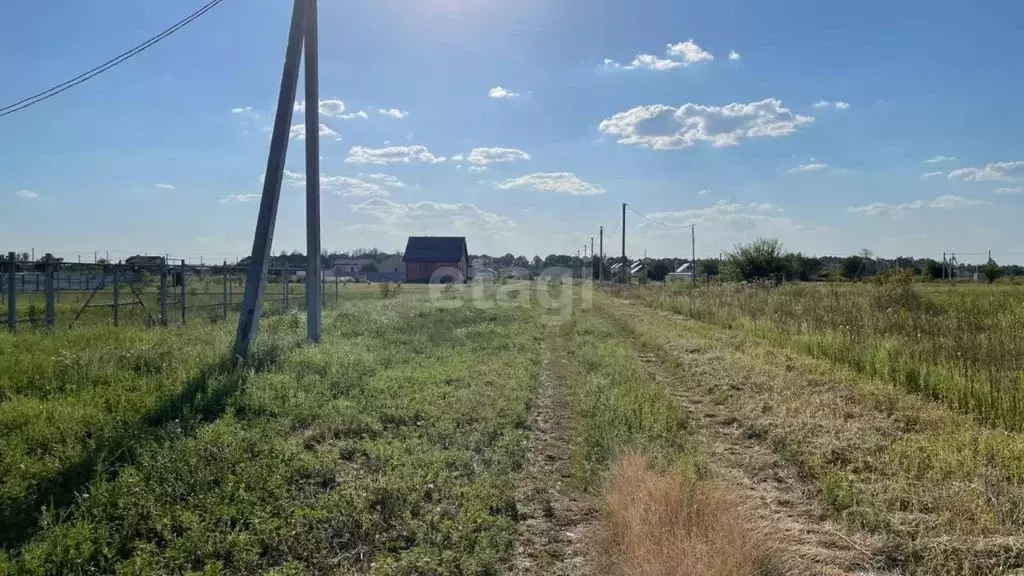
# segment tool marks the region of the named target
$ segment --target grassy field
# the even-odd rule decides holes
[[[533,284],[440,287],[408,286],[386,299],[378,286],[349,285],[324,315],[324,343],[315,347],[305,344],[305,317],[297,312],[267,315],[252,356],[239,366],[228,360],[235,322],[204,321],[158,329],[86,321],[74,329],[0,335],[0,576],[77,574],[474,575],[608,574],[622,576],[780,576],[784,574],[1003,574],[1024,565],[1024,442],[1013,406],[1020,370],[1012,318],[1021,311],[1016,288],[906,286],[654,287],[612,288],[584,298],[559,284],[538,295]],[[972,331],[972,338],[933,327],[939,320]]]
[[[542,564],[523,570],[515,550],[525,525],[539,520],[525,512],[518,488],[536,431],[530,424],[540,381],[566,401],[549,415],[569,432],[552,449],[566,453],[568,484],[549,471],[535,478],[538,495],[559,486],[568,496],[608,510],[585,552],[621,573],[684,562],[693,574],[747,574],[767,556],[734,507],[707,484],[693,423],[607,320],[579,308],[569,316],[557,285],[544,306],[511,287],[491,285],[475,295],[470,287],[445,288],[433,302],[422,287],[406,287],[397,298],[383,299],[378,289],[346,289],[348,298],[325,314],[323,346],[304,345],[304,316],[292,313],[267,318],[253,356],[238,368],[225,359],[233,333],[231,324],[211,323],[161,329],[84,324],[77,330],[0,336],[0,575],[115,574],[549,574]],[[709,502],[724,512],[695,530],[680,530],[674,520],[706,509]],[[663,555],[650,546],[678,535],[695,544]],[[707,553],[718,540],[743,544],[744,554]],[[557,564],[567,562],[568,554],[542,542],[535,544]],[[668,512],[652,525],[644,511],[653,506]],[[546,495],[539,519],[554,514]],[[650,487],[638,492],[629,487],[639,480]],[[482,292],[493,303],[474,306]]]
[[[1013,431],[1024,431],[1024,287],[1009,285],[873,284],[793,284],[774,288],[740,285],[715,285],[709,288],[674,285],[637,288],[622,292],[622,296],[720,326],[742,329],[779,344],[851,367],[862,373],[887,380],[909,390],[941,401],[990,425]]]
[[[510,483],[522,457],[522,443],[543,329],[537,310],[528,307],[488,311],[436,308],[415,294],[395,300],[355,299],[326,314],[322,347],[303,346],[304,317],[293,314],[268,319],[255,355],[239,370],[223,361],[232,331],[224,324],[165,330],[93,327],[66,333],[0,336],[0,394],[0,508],[3,514],[1,574],[142,573],[375,573],[495,573],[507,562],[518,520]]]
[[[1005,574],[1024,567],[1024,436],[1016,432],[1022,415],[1011,408],[1019,387],[1019,359],[1011,353],[1023,344],[1014,338],[1021,325],[1013,325],[1024,293],[1015,288],[914,286],[912,295],[886,287],[859,285],[794,285],[773,289],[733,286],[706,288],[654,287],[612,292],[613,298],[598,299],[599,308],[618,318],[622,329],[652,354],[685,393],[692,409],[703,413],[722,448],[709,457],[712,464],[728,461],[731,454],[747,452],[750,465],[741,460],[734,465],[761,490],[767,485],[757,478],[783,478],[788,468],[826,515],[842,523],[874,568],[895,574]],[[932,325],[939,319],[971,333],[953,335]],[[909,382],[901,376],[915,361],[917,380]],[[780,462],[772,465],[757,464],[769,452]],[[801,492],[794,489],[779,500],[785,506]]]

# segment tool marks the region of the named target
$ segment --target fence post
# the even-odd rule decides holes
[[[45,321],[47,329],[53,329],[55,322],[54,297],[54,266],[52,262],[47,262],[45,266],[45,276],[44,280],[45,294]]]
[[[17,265],[15,261],[15,253],[11,251],[8,255],[7,286],[7,293],[8,297],[7,302],[7,312],[9,329],[12,333],[16,332],[17,315],[15,282]]]
[[[160,324],[165,327],[168,325],[167,306],[167,264],[165,259],[161,262],[160,277]]]
[[[283,288],[284,310],[286,314],[290,308],[289,301],[289,280],[290,272],[288,268],[283,269]]]
[[[181,314],[182,326],[185,326],[187,322],[186,289],[186,281],[185,277],[186,273],[186,262],[183,258],[181,261],[180,283],[181,301]]]
[[[225,321],[227,320],[228,310],[228,272],[227,263],[224,259],[223,266],[223,306],[222,304],[223,312],[223,316]]]
[[[116,328],[119,324],[119,302],[120,280],[120,265],[118,264],[113,265],[113,323]]]

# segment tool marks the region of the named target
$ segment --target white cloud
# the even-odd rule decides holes
[[[685,67],[697,63],[710,61],[714,59],[713,55],[701,48],[692,40],[666,45],[666,52],[667,58],[645,53],[639,53],[629,65],[624,66],[609,58],[604,58],[604,64],[606,68],[631,70],[642,69],[658,71],[665,71],[680,67]],[[730,59],[738,59],[740,55],[736,54],[736,58]]]
[[[452,162],[453,161],[460,161],[464,160],[464,155],[460,153],[451,157]]]
[[[727,58],[731,61],[737,61],[741,59],[741,54],[735,51],[736,50],[731,50]]]
[[[922,179],[926,179],[943,176],[945,173],[941,171],[936,171],[934,172],[930,172],[922,174],[921,177]]]
[[[530,188],[537,191],[552,192],[583,196],[604,194],[605,190],[598,185],[582,181],[573,173],[565,172],[557,173],[534,173],[507,180],[496,184],[499,189],[506,190],[518,188]]]
[[[259,114],[250,106],[240,107],[232,109],[232,114],[242,116],[253,118],[258,118]]]
[[[361,110],[353,113],[343,114],[338,117],[344,119],[367,119],[368,117],[367,112]]]
[[[409,163],[413,162],[434,163],[444,162],[446,158],[435,156],[425,146],[419,145],[412,146],[396,146],[377,149],[360,146],[355,146],[350,149],[349,154],[345,161],[347,163],[370,164]]]
[[[623,68],[628,70],[637,69],[643,69],[659,71],[664,71],[679,67],[685,64],[675,60],[662,58],[649,54],[638,54],[632,62]]]
[[[405,188],[406,184],[393,175],[380,173],[374,173],[366,175],[367,178],[380,182],[385,186],[395,188]]]
[[[720,226],[724,225],[763,224],[791,224],[791,220],[767,213],[782,211],[777,206],[765,203],[752,203],[748,205],[733,203],[723,199],[718,201],[711,207],[673,212],[659,212],[647,215],[650,219],[668,226],[687,227],[692,224]]]
[[[1024,171],[1018,170],[1024,167],[1024,161],[1012,161],[1010,162],[1000,162],[990,163],[981,168],[971,167],[952,170],[947,176],[948,179],[961,179],[969,181],[1009,181],[1021,179],[1024,175]]]
[[[491,88],[488,92],[489,97],[495,99],[510,99],[517,98],[521,95],[518,92],[510,91],[499,85]]]
[[[927,159],[922,162],[925,163],[939,163],[953,161],[957,158],[948,156],[940,155],[935,156]]]
[[[468,169],[469,172],[484,172],[489,170],[488,166],[484,166],[474,165],[475,166],[470,166]]]
[[[824,170],[829,166],[826,164],[812,161],[807,163],[801,164],[787,170],[790,173],[800,173]]]
[[[951,195],[943,195],[929,201],[918,200],[911,202],[898,204],[874,203],[865,206],[849,207],[846,212],[871,216],[886,215],[897,217],[907,212],[928,208],[944,210],[952,210],[988,204],[989,202],[983,200],[969,199],[961,196]]]
[[[319,114],[324,116],[333,117],[341,117],[343,112],[345,111],[345,105],[343,101],[335,99],[330,99],[326,100],[321,100],[319,104]],[[306,107],[305,101],[299,101],[295,103],[294,110],[297,112],[304,112]]]
[[[350,177],[342,176],[321,176],[321,190],[338,195],[354,197],[379,197],[388,196],[389,192],[380,185]]]
[[[382,108],[377,110],[378,114],[391,117],[396,119],[400,119],[404,118],[408,115],[408,111],[403,111],[399,109],[394,108],[384,109]]]
[[[39,197],[38,193],[26,189],[22,189],[15,192],[16,195],[22,198],[29,199],[38,199]]]
[[[251,194],[235,194],[229,195],[220,199],[219,202],[223,204],[228,203],[244,203],[261,200],[261,194],[257,193]]]
[[[688,66],[695,63],[714,60],[712,54],[704,50],[690,39],[686,41],[675,44],[667,44],[667,55],[682,59],[684,65]]]
[[[723,106],[710,106],[687,103],[677,108],[661,104],[636,107],[616,114],[600,123],[599,128],[603,133],[618,136],[618,143],[643,146],[657,150],[674,149],[690,147],[701,141],[709,142],[715,147],[738,145],[744,139],[785,136],[793,133],[801,126],[813,123],[813,117],[794,114],[777,99],[770,98],[761,101],[744,104],[734,103]]]
[[[338,195],[355,197],[382,196],[390,196],[385,187],[398,188],[403,188],[407,186],[397,178],[387,174],[370,174],[365,177],[376,182],[371,182],[347,176],[337,176],[321,175],[320,184],[321,192],[328,192]],[[283,184],[287,186],[298,187],[306,186],[306,173],[284,170]]]
[[[844,101],[834,101],[820,100],[811,105],[816,108],[826,108],[833,107],[841,110],[845,110],[850,108],[850,104]]]
[[[295,172],[285,169],[283,175],[283,183],[286,185],[297,186],[304,185],[306,180],[305,174],[300,172]],[[261,178],[261,182],[263,182],[263,178]]]
[[[697,192],[698,195],[705,195],[711,193],[711,190],[707,189],[702,189]]]
[[[989,204],[987,200],[969,199],[961,196],[953,195],[944,195],[940,196],[928,203],[928,207],[939,209],[950,210],[982,205]]]
[[[1006,187],[1002,188],[998,188],[994,190],[994,194],[1007,195],[1019,195],[1024,194],[1024,186],[1019,186],[1011,188]]]
[[[158,189],[165,190],[173,191],[177,189],[174,185],[163,183],[157,183],[154,187]]]
[[[524,160],[530,160],[531,156],[527,153],[519,149],[496,147],[491,147],[487,148],[474,148],[466,158],[470,163],[479,166],[485,166],[494,163],[508,162]],[[452,159],[457,161],[461,160],[463,156],[460,154]]]
[[[453,229],[476,229],[497,230],[514,227],[516,223],[509,218],[482,210],[470,203],[443,203],[431,201],[423,201],[406,204],[398,203],[379,198],[373,198],[361,204],[352,205],[351,209],[357,213],[367,214],[380,219],[384,224],[401,229],[440,232]]]
[[[290,138],[300,140],[304,140],[306,136],[306,128],[305,124],[296,124],[291,127],[290,132]],[[335,140],[342,140],[339,134],[324,124],[319,124],[319,136],[322,138],[332,138]]]

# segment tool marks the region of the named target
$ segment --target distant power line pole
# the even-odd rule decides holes
[[[309,251],[308,247],[312,241],[319,248],[319,164],[318,160],[319,110],[318,83],[308,76],[317,74],[316,52],[318,47],[315,31],[317,24],[316,0],[294,0],[286,53],[258,217],[240,313],[234,349],[234,356],[246,357],[250,346],[258,331],[260,314],[278,209],[304,42],[306,43],[307,75],[307,90],[313,90],[313,94],[307,94],[307,103],[305,107],[307,132],[306,136],[307,222],[307,264],[307,275],[312,269],[317,275],[306,278],[307,307],[320,303],[319,249]],[[315,341],[319,341],[320,309],[308,310],[307,325],[309,336]],[[311,191],[317,194],[316,205],[312,206],[310,200]]]
[[[623,283],[628,283],[628,269],[626,263],[626,213],[627,203],[622,203],[622,238],[621,242],[622,256],[622,269]]]
[[[697,269],[695,253],[695,225],[691,225],[691,265],[693,269],[692,274],[693,283],[695,284],[696,282]]]
[[[599,280],[603,282],[603,261],[604,257],[603,244],[603,226],[600,226],[599,231],[599,252],[600,250],[598,263],[599,269]]]

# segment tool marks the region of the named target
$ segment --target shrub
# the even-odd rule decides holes
[[[737,245],[734,252],[728,253],[722,267],[722,272],[726,279],[736,281],[766,280],[775,283],[781,282],[784,278],[787,266],[781,242],[777,239],[761,238],[745,245]]]
[[[402,284],[393,283],[389,283],[385,282],[380,284],[380,294],[383,299],[390,299],[398,296],[401,292]]]

